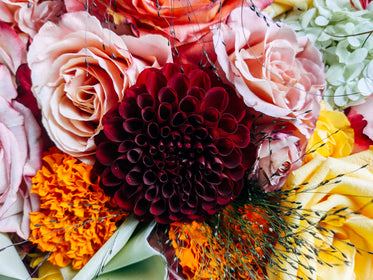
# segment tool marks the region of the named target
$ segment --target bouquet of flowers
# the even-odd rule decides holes
[[[261,280],[372,279],[373,273],[373,120],[369,110],[373,103],[373,4],[366,0],[234,0],[204,1],[46,0],[0,0],[0,262],[0,278],[25,280],[72,279],[244,279]]]

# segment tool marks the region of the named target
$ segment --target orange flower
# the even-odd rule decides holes
[[[266,244],[273,243],[274,238],[269,240],[265,239],[271,236],[269,228],[268,221],[264,218],[265,214],[263,211],[252,206],[246,205],[235,210],[230,206],[226,207],[220,215],[222,219],[216,234],[213,234],[211,228],[205,223],[192,222],[191,224],[175,223],[171,224],[169,232],[169,236],[183,272],[187,279],[199,279],[203,280],[218,279],[264,279],[265,256],[269,253],[265,251]]]
[[[92,166],[80,162],[76,159],[60,152],[56,149],[52,149],[43,157],[43,168],[32,178],[33,186],[31,192],[40,195],[41,204],[39,212],[30,213],[31,225],[31,234],[29,239],[34,243],[38,243],[38,248],[44,251],[51,251],[49,261],[59,266],[63,267],[72,262],[73,268],[78,269],[82,268],[95,253],[116,230],[116,222],[128,215],[111,208],[112,204],[110,198],[99,188],[98,178],[92,179]]]

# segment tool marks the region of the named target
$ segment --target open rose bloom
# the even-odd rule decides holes
[[[9,72],[5,66],[0,64],[0,174],[1,178],[0,183],[0,232],[15,232],[22,238],[27,239],[29,234],[29,212],[37,210],[39,206],[38,197],[30,193],[31,185],[31,179],[36,173],[41,166],[41,152],[40,129],[30,110],[21,104],[14,100],[17,94]]]
[[[31,44],[28,56],[28,63],[31,70],[31,76],[33,85],[32,89],[42,111],[43,123],[50,137],[59,149],[71,155],[82,158],[86,158],[94,153],[95,147],[93,137],[102,129],[101,122],[103,115],[116,105],[123,98],[124,90],[135,82],[139,72],[147,66],[158,66],[166,62],[171,54],[165,38],[155,35],[150,35],[139,38],[125,35],[121,37],[108,29],[102,28],[100,22],[94,17],[85,12],[64,14],[58,24],[50,22],[44,25]]]

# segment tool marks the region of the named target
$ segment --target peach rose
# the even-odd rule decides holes
[[[258,17],[247,7],[234,10],[224,24],[214,26],[212,30],[214,34],[213,38],[218,62],[228,81],[232,83],[247,105],[262,113],[273,118],[279,118],[292,121],[299,131],[308,138],[311,136],[317,120],[320,108],[321,93],[325,84],[324,67],[320,53],[310,42],[306,37],[297,38],[295,31],[291,28],[283,24],[277,25],[273,23],[267,24],[263,17]]]
[[[135,83],[138,74],[147,66],[158,67],[171,59],[171,52],[166,39],[158,35],[149,35],[138,38],[131,36],[119,36],[110,30],[101,27],[100,22],[94,17],[85,12],[63,14],[58,24],[51,22],[46,23],[35,37],[30,47],[28,55],[28,63],[31,70],[32,88],[34,94],[42,111],[42,121],[50,137],[59,149],[73,156],[82,158],[91,155],[95,152],[94,136],[102,129],[101,122],[103,115],[122,99],[125,89]]]
[[[39,206],[39,201],[37,196],[29,194],[32,186],[31,179],[41,167],[41,152],[40,129],[30,110],[14,100],[17,95],[10,73],[6,67],[0,64],[0,179],[0,232],[15,232],[22,238],[27,239],[29,234],[29,212],[37,211]]]
[[[0,20],[9,24],[14,28],[18,29],[23,32],[32,37],[37,33],[40,28],[45,22],[50,21],[57,22],[58,16],[60,16],[65,10],[64,4],[62,0],[45,0],[47,1],[39,0],[2,0],[0,3]]]

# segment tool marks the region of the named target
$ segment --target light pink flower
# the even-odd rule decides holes
[[[0,0],[0,20],[9,24],[15,29],[18,29],[23,32],[32,37],[37,33],[40,28],[45,22],[50,21],[57,22],[58,18],[65,10],[64,4],[63,0],[45,0],[47,1],[39,0]]]
[[[3,22],[0,22],[0,63],[4,64],[11,70],[14,75],[18,67],[23,61],[24,44],[23,43],[15,31]]]
[[[82,158],[93,154],[95,150],[94,136],[102,129],[101,121],[104,114],[116,105],[123,97],[125,89],[134,84],[139,73],[146,67],[150,66],[157,67],[171,60],[171,52],[166,39],[158,35],[147,35],[140,38],[124,35],[120,37],[110,30],[101,27],[100,22],[94,17],[85,12],[63,14],[58,24],[50,22],[46,23],[35,37],[30,47],[28,55],[28,63],[31,70],[32,88],[42,112],[43,123],[50,137],[59,149],[73,156]]]
[[[290,124],[281,123],[281,125],[266,125],[255,127],[255,130],[262,132],[258,136],[266,135],[263,137],[256,143],[257,149],[256,161],[253,168],[253,173],[250,174],[250,178],[254,178],[263,189],[267,192],[274,191],[280,189],[285,182],[290,173],[302,165],[302,157],[305,153],[307,142],[305,138],[302,134],[298,133],[296,129]],[[254,143],[257,139],[253,139]]]
[[[15,232],[22,238],[27,239],[29,234],[29,212],[38,211],[39,203],[37,196],[30,194],[31,186],[31,179],[41,167],[41,154],[40,129],[30,110],[14,100],[17,94],[9,71],[5,66],[0,64],[0,179],[0,232]]]
[[[324,67],[320,53],[310,42],[306,37],[298,38],[294,30],[283,24],[277,25],[271,22],[268,26],[263,17],[254,16],[249,8],[240,8],[233,11],[225,24],[219,25],[212,29],[214,34],[213,38],[218,62],[228,81],[232,83],[247,105],[262,113],[273,118],[279,118],[293,121],[298,130],[308,138],[311,136],[319,113],[322,90],[325,84]]]

